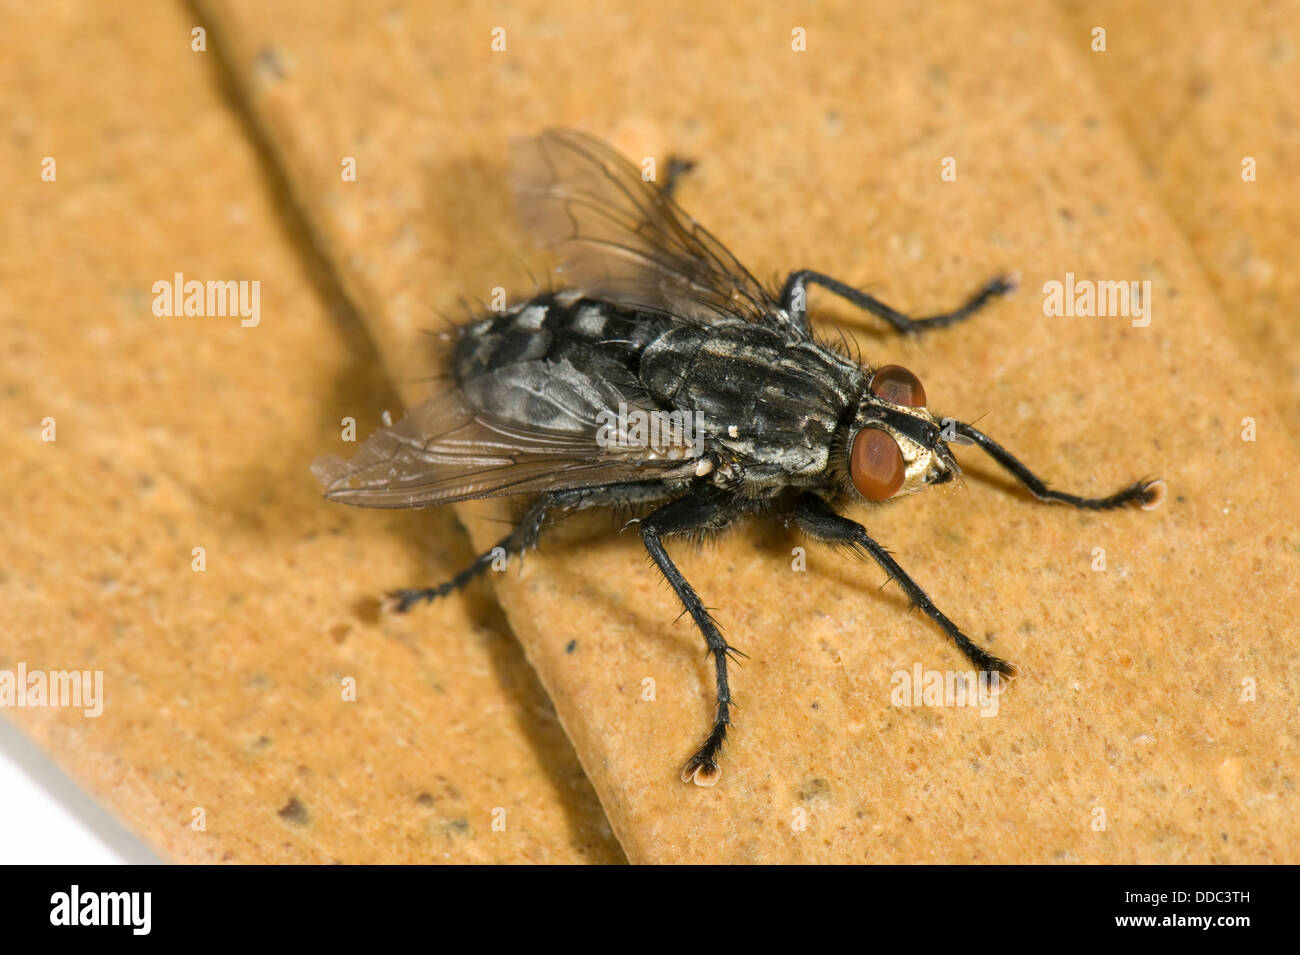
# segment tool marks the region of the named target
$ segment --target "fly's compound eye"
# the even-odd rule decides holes
[[[854,438],[850,458],[850,478],[855,488],[868,500],[884,501],[893,497],[904,484],[906,468],[902,452],[894,438],[881,428],[865,427]]]
[[[896,405],[908,407],[922,407],[926,405],[926,394],[921,382],[912,372],[901,366],[892,364],[883,366],[876,371],[870,385],[870,391],[875,397]]]

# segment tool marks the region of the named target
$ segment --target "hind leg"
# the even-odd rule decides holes
[[[781,304],[795,322],[806,334],[810,333],[808,322],[806,292],[808,284],[816,284],[857,306],[885,320],[899,333],[914,334],[928,329],[951,326],[975,314],[995,298],[1009,294],[1015,287],[1015,281],[1009,276],[999,276],[989,281],[960,307],[952,311],[921,318],[910,318],[868,294],[824,274],[805,269],[790,273],[780,297]]]
[[[507,559],[511,553],[522,555],[527,550],[536,546],[545,517],[556,504],[556,493],[540,497],[529,509],[512,531],[501,539],[494,547],[480,555],[465,568],[443,583],[428,588],[402,589],[390,592],[385,597],[386,608],[398,613],[405,613],[419,602],[431,602],[455,592],[487,570],[499,559]]]
[[[662,498],[665,489],[662,484],[655,482],[646,484],[612,485],[573,489],[551,492],[537,499],[510,533],[500,539],[494,547],[480,555],[468,566],[446,581],[433,587],[395,590],[385,595],[385,607],[393,612],[404,613],[420,602],[430,602],[456,592],[491,567],[498,558],[508,560],[511,554],[523,555],[525,551],[536,548],[546,518],[554,511],[574,511],[597,506],[630,506]]]

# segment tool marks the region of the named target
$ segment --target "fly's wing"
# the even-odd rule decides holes
[[[513,143],[515,183],[521,221],[546,247],[556,250],[563,260],[559,270],[568,283],[585,293],[707,324],[740,318],[798,332],[769,293],[718,240],[682,210],[654,183],[645,181],[634,165],[600,141],[573,130],[551,129],[535,138]]]
[[[361,444],[350,462],[336,456],[321,457],[311,469],[326,490],[326,498],[360,506],[388,508],[416,507],[472,499],[650,480],[662,480],[694,473],[693,451],[682,441],[675,448],[620,447],[619,438],[625,432],[615,423],[602,431],[589,414],[578,427],[567,429],[537,427],[475,410],[463,392],[454,389],[413,408],[398,424],[380,429]],[[580,400],[552,383],[552,401],[569,405],[572,416],[581,414]]]

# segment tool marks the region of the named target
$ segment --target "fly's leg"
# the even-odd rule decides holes
[[[694,169],[696,161],[676,156],[669,156],[664,180],[661,190],[661,195],[666,200],[672,200],[676,189],[680,182],[682,177]]]
[[[385,606],[394,612],[404,613],[420,602],[429,602],[446,596],[464,587],[473,579],[490,568],[503,553],[507,556],[512,553],[522,554],[528,549],[535,547],[539,538],[542,525],[548,512],[559,503],[562,492],[541,497],[529,509],[512,531],[504,537],[491,549],[480,555],[467,567],[448,580],[434,587],[414,589],[403,589],[390,592],[385,596]]]
[[[989,281],[963,305],[954,311],[917,319],[906,316],[868,294],[821,273],[806,269],[792,272],[787,279],[781,294],[781,304],[792,319],[806,334],[810,334],[807,313],[807,284],[816,284],[885,320],[899,333],[914,334],[932,328],[947,327],[970,317],[996,297],[1008,294],[1015,288],[1015,280],[1009,276],[999,276]]]
[[[433,587],[413,589],[401,589],[388,592],[384,595],[383,608],[387,611],[397,613],[405,613],[418,603],[423,601],[428,602],[444,597],[462,588],[480,574],[487,570],[511,540],[511,536],[507,536],[492,549],[479,556],[467,567],[442,583]]]
[[[1102,498],[1088,498],[1049,489],[1046,484],[1014,456],[990,437],[971,426],[961,422],[953,422],[952,427],[955,433],[976,444],[1031,492],[1039,501],[1063,503],[1078,508],[1096,510],[1107,510],[1133,504],[1148,510],[1158,507],[1166,492],[1166,485],[1162,480],[1146,479],[1138,481],[1116,493]]]
[[[404,613],[421,601],[431,602],[457,591],[491,567],[496,559],[502,555],[518,554],[521,558],[525,551],[536,547],[546,518],[553,510],[574,510],[602,506],[629,506],[664,496],[663,486],[659,481],[621,485],[609,485],[552,492],[538,499],[529,509],[513,530],[488,551],[480,555],[467,567],[448,580],[434,587],[391,591],[385,597],[385,606],[393,612]]]
[[[704,743],[685,765],[681,774],[683,781],[703,786],[714,786],[720,773],[717,758],[726,736],[730,720],[731,699],[727,671],[727,655],[736,652],[722,636],[717,625],[694,590],[668,555],[661,538],[687,533],[718,530],[730,523],[736,514],[727,498],[708,488],[679,499],[657,510],[641,522],[640,532],[647,551],[703,635],[708,653],[713,656],[716,670],[717,706],[711,730]]]
[[[812,537],[830,544],[848,545],[866,552],[886,572],[890,579],[897,581],[913,604],[938,624],[963,653],[980,671],[994,671],[1007,676],[1015,676],[1015,666],[995,656],[977,645],[934,605],[928,596],[897,563],[885,548],[872,539],[862,525],[838,514],[821,497],[805,492],[794,503],[794,514],[797,525]]]

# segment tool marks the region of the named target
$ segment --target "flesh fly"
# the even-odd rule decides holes
[[[450,357],[451,387],[368,438],[350,461],[323,457],[313,468],[331,500],[368,507],[420,507],[486,497],[525,495],[528,509],[511,532],[457,575],[436,587],[397,591],[389,596],[399,612],[457,590],[493,564],[495,553],[520,554],[535,546],[549,517],[595,507],[633,508],[644,547],[702,635],[716,671],[716,708],[709,734],[682,770],[682,780],[712,786],[733,710],[727,659],[736,652],[664,547],[668,538],[718,533],[742,517],[769,516],[795,526],[816,540],[850,547],[872,558],[980,671],[1012,676],[1015,667],[972,642],[862,526],[839,512],[849,503],[891,501],[952,480],[962,472],[949,445],[978,446],[1039,500],[1098,510],[1134,505],[1152,509],[1163,496],[1163,482],[1142,479],[1107,497],[1089,498],[1052,490],[1008,451],[970,424],[934,415],[918,377],[895,363],[872,368],[814,335],[806,305],[807,289],[816,284],[907,334],[954,325],[1013,289],[1008,277],[994,278],[955,311],[915,319],[830,276],[805,268],[791,273],[779,290],[769,290],[672,199],[676,179],[690,164],[674,163],[662,188],[604,144],[574,131],[552,130],[515,146],[515,174],[521,220],[537,239],[559,253],[564,287],[460,327]]]

